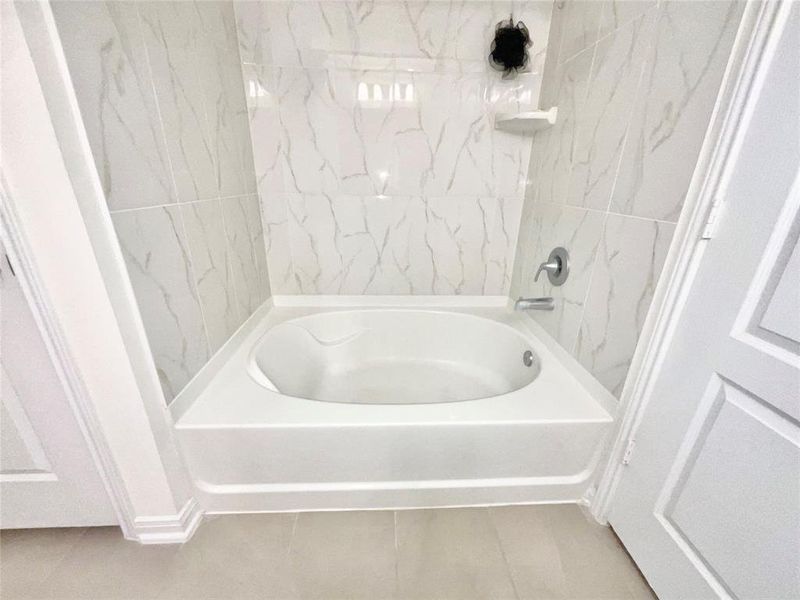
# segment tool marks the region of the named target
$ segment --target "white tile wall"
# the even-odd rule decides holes
[[[534,137],[511,292],[515,295],[533,296],[552,295],[556,300],[556,311],[531,313],[544,327],[615,395],[620,395],[707,128],[741,14],[742,3],[725,1],[633,0],[569,1],[555,5],[542,94],[559,106],[559,124]],[[571,275],[562,288],[532,281],[536,268],[556,245],[566,246],[572,257]]]
[[[652,52],[646,66],[640,94],[630,126],[630,132],[612,201],[612,210],[626,214],[677,222],[688,185],[718,91],[742,9],[741,2],[709,1],[687,3],[674,0],[663,3],[660,9]]]
[[[270,296],[264,235],[257,196],[246,103],[242,91],[242,79],[233,6],[230,2],[56,2],[52,5],[91,146],[129,272],[166,400],[170,401],[254,310]]]
[[[128,3],[74,2],[59,1],[52,4],[62,42],[67,55],[71,76],[84,117],[84,121],[109,208],[113,210],[166,204],[176,201],[177,195],[170,171],[169,160],[160,122],[152,117],[157,111],[145,48],[139,30],[140,26],[137,6]]]
[[[471,2],[412,0],[408,2],[235,2],[259,193],[267,223],[269,273],[275,294],[500,294],[507,293],[532,140],[494,129],[494,112],[537,103],[552,6],[550,2],[475,1]],[[531,71],[506,81],[488,66],[487,56],[496,23],[512,14],[529,26],[533,39]]]
[[[574,352],[578,359],[600,382],[617,396],[621,393],[630,363],[674,232],[674,224],[650,220],[631,218],[609,213],[598,251]]]
[[[208,359],[209,351],[202,310],[192,269],[189,245],[178,205],[140,210],[124,211],[111,214],[138,302],[160,380],[166,396],[173,397]]]

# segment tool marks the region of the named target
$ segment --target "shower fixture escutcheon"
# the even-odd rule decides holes
[[[551,284],[555,286],[561,286],[567,279],[569,272],[569,255],[567,250],[562,247],[556,247],[550,253],[546,262],[541,263],[534,277],[534,281],[538,281],[540,275],[543,271],[547,273],[548,279]]]

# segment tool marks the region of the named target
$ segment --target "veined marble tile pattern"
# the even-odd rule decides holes
[[[274,294],[503,294],[508,291],[530,152],[531,138],[494,130],[494,112],[537,104],[552,7],[549,1],[431,0],[344,2],[311,1],[235,2],[258,185],[268,232],[268,265]],[[487,56],[496,23],[512,15],[527,24],[533,37],[530,72],[506,81],[488,65]]]
[[[237,329],[270,295],[258,197],[251,195],[115,212],[111,215],[118,236],[166,400],[170,401]]]
[[[171,400],[256,308],[270,296],[262,221],[258,199],[233,4],[229,2],[56,2],[51,3],[90,143],[166,399]]]
[[[693,173],[738,26],[744,3],[724,1],[632,0],[568,1],[554,9],[541,95],[559,107],[559,124],[534,136],[511,291],[513,295],[554,295],[557,310],[531,314],[616,396],[620,395]],[[544,280],[532,282],[534,270],[557,244],[566,247],[572,256],[571,275],[563,287],[554,287]]]

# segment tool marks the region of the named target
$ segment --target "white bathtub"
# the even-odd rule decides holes
[[[179,440],[203,506],[209,512],[407,507],[577,501],[588,489],[603,438],[612,423],[613,400],[577,368],[562,350],[547,341],[529,317],[502,306],[480,308],[421,306],[413,308],[385,307],[368,308],[270,307],[235,337],[171,406]],[[527,366],[522,359],[526,352],[531,353]]]
[[[483,399],[510,393],[530,384],[540,372],[539,363],[526,338],[515,328],[476,315],[451,312],[400,309],[362,310],[320,313],[288,320],[271,327],[255,344],[247,363],[251,376],[269,390],[298,398],[335,402],[378,404],[423,404]],[[527,351],[529,364],[523,364],[523,356]]]

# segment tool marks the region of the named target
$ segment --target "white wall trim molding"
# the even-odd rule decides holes
[[[133,528],[133,509],[112,455],[98,424],[87,396],[87,392],[71,358],[54,312],[48,301],[33,264],[33,257],[16,225],[17,221],[4,177],[0,177],[0,238],[13,264],[17,265],[16,275],[69,402],[107,492],[124,535],[128,537]]]
[[[606,451],[607,458],[592,499],[591,512],[596,520],[605,524],[619,482],[625,467],[623,462],[626,452],[633,441],[671,340],[708,240],[703,237],[715,201],[723,198],[727,164],[738,149],[738,134],[753,85],[764,75],[764,58],[767,52],[770,33],[781,14],[783,3],[777,0],[748,0],[741,21],[711,119],[664,268],[621,395],[619,418]]]
[[[200,524],[204,515],[204,511],[194,497],[190,497],[179,512],[173,515],[137,517],[134,521],[134,538],[143,544],[166,544],[187,542],[192,536]]]
[[[2,227],[7,247],[29,278],[27,290],[33,310],[44,327],[43,334],[55,353],[70,393],[74,410],[111,497],[125,537],[145,543],[151,541],[140,536],[141,523],[155,515],[158,522],[181,522],[182,535],[170,532],[171,539],[184,542],[196,526],[198,509],[193,507],[193,489],[178,449],[138,312],[91,154],[48,2],[3,3],[4,38],[9,37],[9,52],[4,59],[4,75],[16,83],[4,92],[3,164]],[[165,519],[158,515],[182,515]]]

